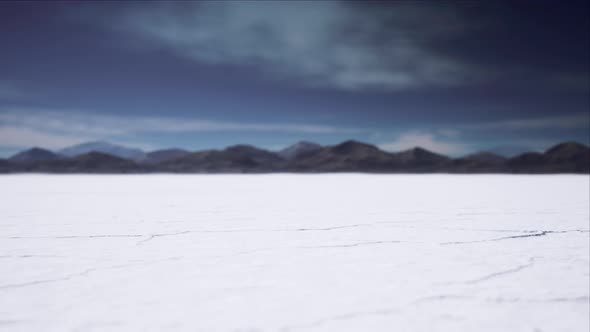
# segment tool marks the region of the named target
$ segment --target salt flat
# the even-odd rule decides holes
[[[1,175],[0,179],[0,330],[13,331],[483,331],[589,331],[589,204],[589,177],[569,175],[539,176],[483,175],[276,175],[101,175]]]

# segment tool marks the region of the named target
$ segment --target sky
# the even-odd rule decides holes
[[[313,2],[263,1],[157,2],[25,1],[0,1],[0,158],[35,145],[54,150],[83,142],[101,140],[149,150],[173,147],[195,150],[224,147],[235,144],[250,144],[275,151],[302,139],[328,145],[351,139],[374,144],[387,151],[398,151],[418,146],[453,156],[510,145],[541,151],[563,140],[590,143],[590,8],[587,1],[564,2],[546,1],[333,1]]]

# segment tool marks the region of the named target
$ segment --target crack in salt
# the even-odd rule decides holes
[[[354,225],[349,225],[337,226],[322,228],[301,228],[293,230],[282,230],[283,231],[327,231],[341,229],[349,228],[353,228],[369,226],[374,226],[371,224],[352,224]],[[277,230],[280,231],[282,231],[281,230]]]
[[[499,303],[507,303],[505,302],[512,303],[520,302],[535,303],[548,303],[557,302],[580,303],[588,303],[590,300],[590,296],[580,296],[576,297],[561,297],[544,299],[540,299],[506,298],[490,298],[486,299],[486,302]]]
[[[215,230],[196,230],[190,232],[192,233],[228,233],[251,232],[296,232],[319,231],[327,231],[359,227],[372,226],[372,224],[350,224],[352,225],[333,226],[329,227],[317,228],[288,228],[282,229],[278,228],[272,229],[237,229]]]
[[[23,255],[1,255],[0,258],[64,258],[67,256],[51,255],[40,255],[30,254],[27,254]]]
[[[489,274],[479,278],[462,282],[464,284],[475,284],[499,277],[504,275],[516,273],[522,270],[530,267],[534,265],[536,257],[531,257],[530,259],[529,257],[529,262],[525,264],[517,266],[517,267],[501,271]]]
[[[59,278],[37,280],[21,283],[10,284],[0,285],[0,290],[8,289],[19,288],[41,284],[63,281],[67,281],[77,277],[87,276],[93,272],[105,270],[118,269],[130,267],[146,265],[154,263],[175,260],[179,259],[181,257],[172,257],[170,258],[153,261],[134,263],[115,265],[102,268],[89,268],[77,273],[72,273]]]
[[[133,238],[148,237],[148,239],[139,242],[148,241],[155,237],[193,233],[219,233],[264,232],[295,232],[318,231],[327,231],[368,226],[373,224],[351,224],[353,225],[334,226],[330,227],[318,228],[271,229],[237,229],[203,230],[191,230],[181,231],[174,233],[148,234],[108,234],[86,235],[69,235],[47,236],[14,236],[4,237],[7,239],[71,239],[86,238],[84,239],[93,238]]]
[[[27,237],[19,236],[15,236],[7,237],[7,239],[66,239],[89,238],[133,238],[142,237],[145,235],[139,234],[100,234],[98,235],[75,235],[53,236],[31,236]]]
[[[192,233],[203,233],[226,232],[248,232],[250,231],[255,232],[259,231],[266,232],[291,232],[314,231],[327,231],[348,228],[352,228],[366,226],[370,224],[356,224],[354,225],[336,226],[332,227],[322,228],[310,228],[288,229],[281,229],[259,230],[227,230],[211,231],[197,230],[191,231],[189,230],[185,231],[181,231],[170,233],[151,234],[147,238],[136,243],[138,245],[145,243],[154,239],[157,237],[161,237],[179,235],[187,234]]]
[[[476,297],[470,296],[458,295],[448,294],[444,294],[442,295],[437,295],[420,298],[412,302],[414,304],[433,301],[455,300],[459,300],[472,299]]]
[[[152,240],[158,237],[173,236],[177,235],[181,235],[191,233],[191,231],[178,231],[180,232],[171,233],[167,233],[153,234],[151,235],[147,238],[136,243],[136,245],[140,245],[147,242]]]
[[[438,301],[454,300],[461,301],[482,301],[488,303],[516,303],[518,302],[535,303],[568,302],[569,303],[588,303],[590,300],[590,296],[566,297],[560,297],[541,299],[521,298],[517,297],[513,298],[506,298],[500,297],[490,298],[492,297],[484,298],[474,296],[456,295],[452,295],[438,295],[421,298],[416,300],[411,303],[416,304],[425,302]]]
[[[412,226],[390,225],[395,222],[378,222],[375,224],[381,224],[388,225],[385,227],[408,229],[431,230],[457,231],[482,232],[486,232],[509,233],[533,233],[538,232],[534,230],[502,229],[473,228],[455,227],[430,227],[416,226]]]
[[[576,230],[556,231],[547,231],[535,231],[534,233],[517,235],[489,239],[483,240],[465,241],[443,242],[439,245],[456,245],[478,243],[489,242],[493,242],[507,240],[523,238],[536,237],[540,237],[545,236],[549,234],[560,234],[574,232],[587,233],[590,231],[584,230]]]

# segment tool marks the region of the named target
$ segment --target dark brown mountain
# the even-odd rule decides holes
[[[142,150],[115,144],[103,141],[94,141],[75,145],[59,150],[59,154],[71,157],[73,157],[92,152],[98,152],[132,160],[138,160],[143,158],[145,154]]]
[[[153,151],[145,154],[143,158],[138,161],[146,164],[155,164],[164,162],[179,158],[186,156],[190,154],[190,152],[186,150],[173,148],[171,149],[165,149]]]
[[[472,154],[471,154],[461,159],[465,159],[472,162],[476,162],[494,164],[500,164],[506,161],[508,159],[507,158],[497,154],[490,152],[484,151],[476,153]]]
[[[400,170],[412,172],[439,172],[443,170],[447,167],[451,160],[450,158],[418,147],[412,149],[392,154],[396,161]]]
[[[590,173],[590,150],[587,146],[573,142],[566,142],[554,146],[543,153],[525,153],[508,160],[507,165],[510,172],[517,173]]]
[[[185,156],[171,160],[158,164],[158,170],[172,172],[196,172],[219,173],[229,172],[232,173],[251,173],[279,171],[283,169],[285,164],[285,160],[275,153],[248,145],[235,145],[222,150],[210,150],[191,153]]]
[[[557,145],[547,150],[545,154],[549,162],[553,164],[574,164],[587,169],[590,163],[590,148],[581,144],[574,142],[566,142]]]
[[[322,146],[318,144],[304,141],[300,141],[278,152],[278,155],[287,160],[292,160],[299,157],[315,152],[322,148]]]
[[[14,162],[12,162],[6,159],[0,159],[0,173],[10,173],[16,171],[16,167],[14,164]]]
[[[288,170],[298,172],[386,172],[394,169],[395,164],[392,155],[379,149],[375,146],[355,141],[350,140],[334,146],[323,147],[317,150],[294,159],[288,165]]]
[[[8,159],[15,162],[33,162],[59,159],[60,157],[59,155],[49,150],[44,149],[37,147],[35,147],[28,150],[23,151],[16,154]]]
[[[66,173],[131,173],[144,171],[134,162],[126,159],[99,152],[90,152],[76,157],[41,161],[33,163],[28,163],[21,166],[20,171],[31,172]]]
[[[372,145],[355,141],[347,141],[337,145],[322,147],[298,155],[288,160],[275,153],[247,145],[237,145],[221,150],[211,150],[189,153],[182,150],[162,150],[163,162],[139,163],[130,160],[99,152],[92,152],[74,157],[60,157],[37,148],[15,155],[13,160],[0,159],[0,173],[20,172],[81,173],[137,173],[146,172],[217,173],[330,172],[406,173],[442,172],[447,173],[581,173],[586,174],[590,173],[590,150],[587,146],[572,142],[561,143],[549,149],[544,153],[529,152],[509,159],[490,153],[485,152],[454,159],[420,148],[394,153],[385,152]]]
[[[484,151],[452,160],[449,171],[455,173],[492,173],[505,171],[505,165],[507,158],[493,153]]]
[[[509,172],[516,173],[544,173],[547,168],[547,161],[544,154],[535,152],[528,152],[509,159],[507,162],[507,167]]]
[[[98,152],[91,152],[75,157],[70,160],[76,167],[82,170],[87,170],[99,172],[115,172],[119,171],[124,172],[136,171],[139,170],[137,164],[130,160],[104,153]]]

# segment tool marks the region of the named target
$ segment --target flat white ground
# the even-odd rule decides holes
[[[537,331],[589,331],[589,176],[427,175],[340,175],[160,175],[86,176],[18,175],[0,176],[0,330],[13,331],[357,331]]]

